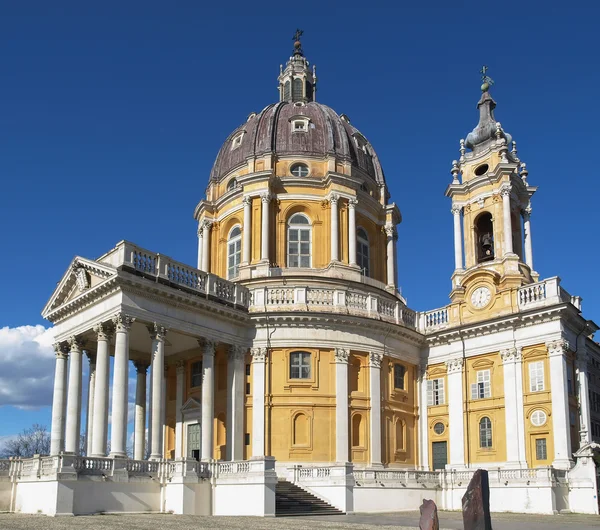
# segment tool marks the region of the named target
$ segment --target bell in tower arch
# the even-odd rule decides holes
[[[478,216],[475,225],[475,230],[477,249],[477,259],[478,263],[493,260],[495,255],[494,250],[493,223],[491,214],[489,212],[485,212]]]

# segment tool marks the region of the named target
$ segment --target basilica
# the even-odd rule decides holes
[[[42,313],[54,325],[56,357],[50,455],[0,462],[0,510],[54,515],[117,512],[165,512],[213,515],[280,515],[317,507],[343,513],[416,509],[423,498],[434,498],[441,509],[457,509],[474,469],[489,469],[492,511],[598,513],[595,439],[600,433],[600,395],[590,386],[600,365],[600,346],[592,339],[599,326],[583,317],[580,297],[568,293],[557,276],[541,279],[535,270],[531,212],[536,189],[510,135],[494,115],[496,105],[484,67],[476,127],[460,143],[457,159],[451,162],[446,194],[454,230],[454,263],[449,304],[423,313],[410,309],[398,289],[396,240],[402,214],[390,194],[375,148],[348,117],[317,101],[317,76],[296,39],[292,55],[278,74],[278,101],[249,116],[224,141],[193,215],[197,223],[198,259],[194,267],[124,240],[97,259],[75,257]],[[135,378],[135,406],[129,407],[129,378]],[[89,381],[83,385],[83,362],[89,362]],[[127,425],[133,422],[133,442],[129,449]],[[85,450],[80,449],[80,433],[85,434]]]

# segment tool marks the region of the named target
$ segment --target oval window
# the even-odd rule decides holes
[[[291,166],[291,172],[293,176],[300,177],[304,177],[308,176],[309,172],[309,167],[305,164],[298,163]]]
[[[436,434],[439,435],[443,434],[445,430],[445,427],[443,423],[439,422],[434,425],[433,429]]]
[[[475,175],[477,176],[481,176],[488,172],[489,167],[488,164],[482,164],[475,169]]]
[[[537,427],[544,425],[546,423],[547,417],[545,412],[541,410],[537,410],[532,413],[531,418],[531,424]]]

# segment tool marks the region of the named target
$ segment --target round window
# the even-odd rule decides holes
[[[439,422],[435,424],[433,428],[434,432],[439,435],[443,434],[445,430],[445,427],[443,423]]]
[[[482,164],[475,169],[475,175],[477,176],[481,176],[488,172],[489,167],[488,164]]]
[[[537,410],[532,413],[531,418],[531,422],[533,425],[538,427],[543,425],[546,423],[547,417],[545,412],[541,410]]]
[[[305,164],[298,163],[291,166],[291,172],[293,176],[300,177],[306,177],[309,173],[309,169],[307,165]]]

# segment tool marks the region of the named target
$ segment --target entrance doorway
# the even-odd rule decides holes
[[[447,441],[441,441],[439,442],[432,442],[432,458],[433,470],[445,469],[447,462]]]
[[[189,424],[187,430],[187,454],[188,458],[194,459],[198,461],[200,460],[200,449],[201,445],[200,430],[200,426],[199,422],[194,424]]]

